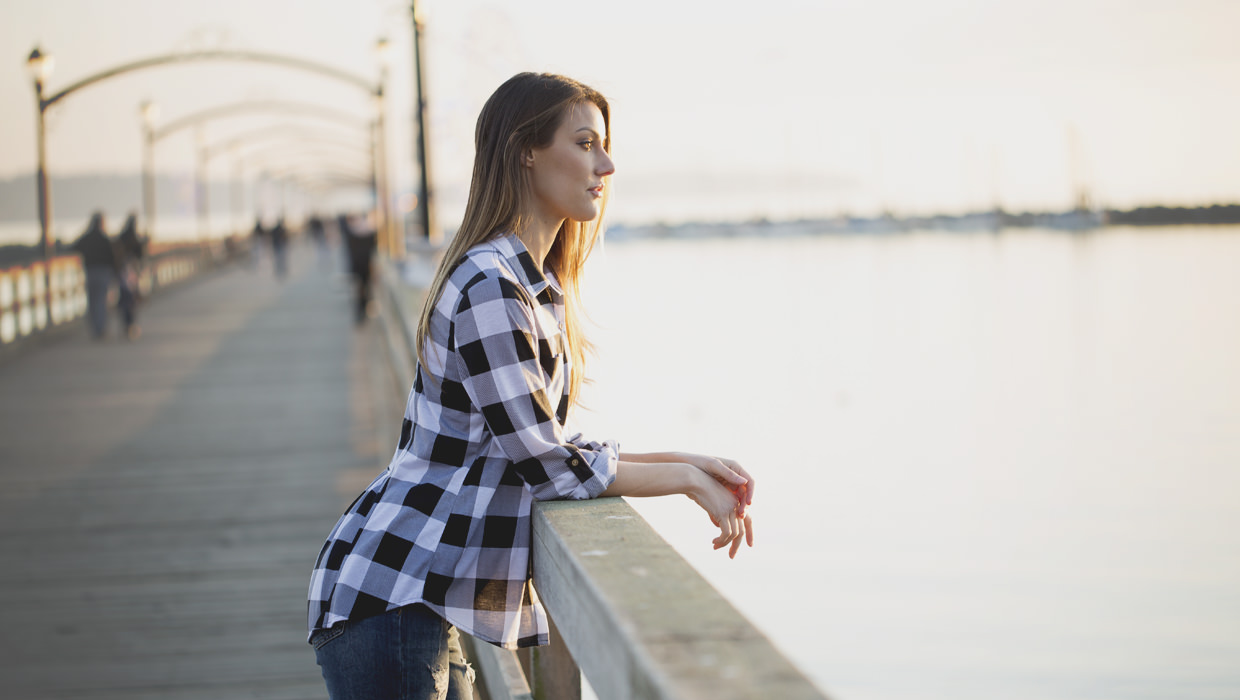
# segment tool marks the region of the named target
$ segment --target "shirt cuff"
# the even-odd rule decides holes
[[[587,499],[596,498],[615,481],[619,456],[619,444],[613,441],[605,441],[601,443],[589,443],[579,446],[589,452],[574,449],[580,444],[572,439],[566,464],[567,468],[577,477],[582,486],[569,497],[576,499]]]

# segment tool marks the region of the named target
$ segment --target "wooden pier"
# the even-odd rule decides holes
[[[257,268],[224,267],[154,299],[141,310],[141,339],[92,342],[84,326],[0,364],[0,593],[6,613],[0,637],[0,677],[6,699],[325,698],[326,693],[305,634],[305,589],[316,552],[360,480],[374,477],[381,460],[374,401],[388,393],[372,391],[383,364],[375,361],[374,326],[355,329],[342,263],[322,271],[309,250],[295,247],[290,278],[277,282],[267,259]]]

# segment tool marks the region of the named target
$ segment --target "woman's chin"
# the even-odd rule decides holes
[[[573,221],[580,223],[587,223],[595,221],[598,217],[600,212],[598,206],[594,206],[588,209],[584,208],[580,211],[572,213],[568,218]]]

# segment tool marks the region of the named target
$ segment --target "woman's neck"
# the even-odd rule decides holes
[[[545,259],[549,252],[563,223],[564,219],[553,220],[545,220],[532,216],[516,235],[522,242],[541,270],[544,266]]]

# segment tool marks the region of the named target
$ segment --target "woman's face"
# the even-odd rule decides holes
[[[548,147],[533,149],[524,162],[530,170],[531,205],[535,216],[546,221],[564,220],[589,221],[597,217],[607,179],[614,171],[614,164],[603,146],[607,136],[605,123],[601,112],[595,104],[588,102],[575,105],[569,109]]]

